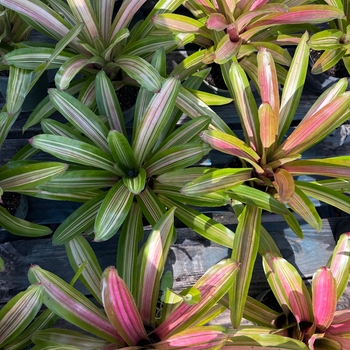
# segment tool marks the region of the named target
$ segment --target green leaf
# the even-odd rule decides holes
[[[231,314],[231,320],[233,328],[238,328],[241,322],[243,316],[246,298],[247,298],[248,292],[259,245],[260,235],[261,215],[262,211],[255,206],[247,205],[244,209],[242,214],[239,219],[238,225],[236,231],[233,245],[231,258],[239,262],[240,262],[240,269],[238,272],[235,282],[229,291],[229,299]]]
[[[49,91],[50,99],[58,111],[76,128],[83,134],[93,141],[95,145],[109,153],[109,149],[107,141],[108,130],[99,117],[98,117],[88,108],[78,100],[68,93],[56,90],[57,89],[50,89]]]
[[[289,215],[289,212],[285,205],[284,205],[278,201],[269,194],[248,186],[243,185],[236,187],[232,190],[226,192],[231,198],[250,205],[254,205],[259,207],[264,210],[274,213],[285,215]]]
[[[20,190],[33,188],[50,180],[58,176],[63,174],[67,169],[69,165],[56,162],[44,162],[42,163],[30,164],[16,167],[0,172],[0,186],[3,190],[8,191],[20,191]]]
[[[129,76],[137,81],[140,85],[145,87],[148,91],[157,92],[162,89],[162,82],[161,77],[157,70],[149,63],[140,57],[125,55],[118,57],[114,62],[123,69]]]
[[[74,346],[75,349],[93,350],[97,348],[102,348],[108,344],[106,341],[80,333],[76,331],[66,329],[52,328],[53,329],[42,330],[35,332],[32,337],[34,344],[43,348],[54,349],[58,349],[58,347],[62,346],[62,350],[66,345],[68,350],[72,348],[69,346]]]
[[[123,180],[119,180],[108,192],[103,201],[98,211],[95,223],[95,241],[104,241],[116,234],[118,230],[123,223],[126,218],[131,207],[134,195],[130,192],[128,188],[124,185]]]
[[[184,296],[183,297],[184,302],[189,305],[193,305],[198,304],[199,301],[200,303],[201,297],[200,291],[196,288],[192,287],[190,287],[186,289],[181,291],[180,295]]]
[[[97,106],[100,114],[108,117],[110,127],[125,135],[126,135],[123,114],[115,91],[111,81],[108,77],[104,71],[100,71],[96,76],[95,85]]]
[[[214,62],[218,64],[223,64],[230,61],[234,56],[238,53],[242,43],[242,42],[241,38],[236,41],[231,41],[229,37],[229,34],[227,34],[216,44],[215,57]]]
[[[180,87],[180,81],[176,78],[168,78],[163,84],[159,92],[155,94],[147,108],[135,135],[132,146],[137,163],[140,167],[156,143],[160,134],[165,126],[169,121],[169,118],[175,105],[175,101]]]
[[[218,191],[229,190],[243,183],[244,182],[252,179],[252,172],[250,168],[247,169],[243,168],[232,169],[230,168],[225,168],[211,171],[190,182],[181,189],[181,192],[186,195],[198,196],[208,194],[212,192]]]
[[[176,206],[175,216],[187,226],[204,237],[216,243],[224,246],[230,248],[232,248],[234,236],[234,233],[228,228],[205,215],[185,205],[180,202],[173,200],[162,195],[159,195],[159,199],[163,202],[162,203],[168,207]]]
[[[99,308],[95,305],[81,293],[76,290],[71,286],[60,278],[36,265],[32,265],[28,273],[28,277],[31,283],[41,283],[44,289],[44,303],[48,308],[67,321],[84,330],[108,341],[123,346],[124,342],[123,340],[112,326],[105,315],[101,312]]]
[[[137,176],[131,177],[123,177],[123,182],[130,192],[137,195],[138,194],[143,191],[146,185],[147,177],[147,172],[142,168],[140,168],[138,172]]]
[[[124,281],[135,298],[138,287],[139,271],[137,268],[137,262],[138,246],[139,242],[143,240],[144,231],[143,230],[142,213],[138,204],[134,202],[125,221],[124,222],[118,242],[117,260],[116,264],[119,275]]]
[[[26,237],[38,237],[45,236],[53,232],[51,229],[45,226],[36,224],[13,216],[7,211],[4,207],[0,206],[0,226],[13,234]]]
[[[94,197],[85,203],[77,209],[62,222],[59,226],[54,233],[53,238],[53,244],[58,245],[68,243],[72,239],[82,233],[92,225],[93,225],[97,214],[100,207],[106,195],[104,192],[99,195]]]
[[[35,148],[40,149],[59,158],[69,162],[100,168],[115,173],[114,163],[111,155],[97,147],[80,141],[69,139],[65,137],[53,135],[38,135],[30,139],[30,144]]]
[[[311,72],[313,74],[320,74],[328,70],[334,66],[345,56],[346,52],[345,50],[339,49],[331,49],[323,52],[323,53],[314,64],[312,67]]]
[[[102,270],[99,264],[95,254],[93,250],[87,240],[82,236],[78,236],[67,242],[65,246],[68,258],[71,266],[76,273],[85,262],[85,266],[79,277],[81,281],[99,303],[102,304],[101,290],[101,286]]]
[[[26,291],[19,293],[8,302],[0,311],[0,327],[1,331],[0,338],[0,346],[2,347],[13,340],[22,333],[31,322],[39,311],[42,304],[42,297],[43,287],[40,285],[30,286]]]
[[[4,261],[0,256],[0,272],[4,272],[5,270],[5,265]]]
[[[113,157],[118,166],[123,172],[125,177],[131,177],[137,174],[137,165],[133,151],[126,137],[121,133],[115,130],[111,130],[108,135],[108,142]]]
[[[148,176],[159,175],[170,171],[174,171],[178,169],[185,168],[194,164],[202,159],[206,155],[211,151],[211,147],[205,144],[199,143],[188,143],[181,145],[175,146],[168,149],[157,154],[147,161],[144,166]]]

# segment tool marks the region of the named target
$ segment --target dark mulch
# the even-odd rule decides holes
[[[7,209],[8,212],[12,215],[14,215],[16,211],[20,204],[20,195],[19,193],[5,192],[2,196],[2,202],[0,205]]]
[[[120,106],[122,111],[125,111],[132,107],[136,102],[137,96],[139,89],[138,87],[129,85],[124,85],[116,92]]]
[[[211,68],[211,69],[210,73],[208,75],[205,80],[207,81],[207,83],[217,88],[223,89],[227,90],[227,87],[224,81],[221,71],[220,65],[214,63],[207,66]]]

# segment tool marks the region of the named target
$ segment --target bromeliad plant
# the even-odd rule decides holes
[[[188,208],[184,203],[217,206],[226,204],[231,200],[225,195],[217,194],[197,198],[182,195],[177,191],[169,191],[165,188],[156,187],[156,177],[163,174],[188,167],[199,161],[210,151],[211,147],[201,142],[197,134],[210,126],[231,132],[225,123],[197,97],[181,85],[178,76],[166,78],[162,77],[154,67],[143,60],[149,74],[145,79],[141,74],[138,78],[145,86],[140,89],[135,111],[133,132],[130,143],[128,138],[111,81],[104,72],[98,73],[96,81],[96,98],[99,115],[95,114],[87,107],[68,93],[53,89],[48,92],[54,106],[67,120],[69,124],[64,124],[48,119],[42,121],[43,130],[47,133],[33,137],[30,141],[31,145],[71,164],[69,171],[34,191],[24,191],[28,194],[50,199],[86,202],[64,221],[54,233],[53,240],[55,244],[62,244],[85,231],[94,230],[96,242],[106,240],[115,234],[125,221],[134,218],[131,209],[134,201],[146,219],[153,225],[165,211],[165,206],[159,199],[161,195],[166,198],[174,198],[180,201],[179,216],[185,223],[208,238],[232,248],[233,232],[203,215]],[[183,112],[195,118],[174,131],[176,122]],[[165,52],[160,50],[156,54],[153,61],[154,66],[165,67]],[[188,86],[193,79],[200,84],[204,77],[192,76],[183,85]],[[136,70],[135,78],[140,71],[138,67],[131,67]],[[108,117],[106,121],[100,115]]]
[[[240,264],[230,259],[223,260],[211,268],[190,288],[177,295],[167,289],[162,307],[158,304],[160,285],[160,280],[173,236],[173,217],[174,209],[170,209],[156,224],[134,261],[125,261],[124,270],[128,270],[127,278],[121,279],[121,271],[109,266],[103,273],[89,244],[83,237],[77,237],[67,244],[68,254],[75,270],[80,268],[82,272],[80,276],[104,308],[105,313],[71,286],[53,274],[37,266],[32,266],[29,271],[29,280],[34,284],[33,288],[39,284],[42,290],[44,304],[53,312],[74,325],[100,338],[92,338],[83,334],[62,329],[50,329],[34,333],[32,340],[36,345],[33,349],[42,349],[48,346],[70,349],[218,349],[222,347],[228,337],[225,328],[217,326],[203,326],[225,308],[216,305],[234,281]],[[132,229],[135,220],[131,220],[129,234],[137,239],[140,232]],[[124,246],[118,253],[124,252],[124,258],[128,260],[129,246]]]
[[[350,232],[341,235],[328,265],[320,268],[314,274],[311,287],[309,290],[295,268],[278,254],[267,252],[263,259],[263,266],[270,286],[275,296],[286,316],[286,323],[280,327],[288,330],[289,336],[302,341],[307,344],[310,350],[337,349],[347,349],[350,345],[350,309],[336,311],[336,303],[342,295],[348,283],[350,262]]]
[[[291,6],[289,1],[255,1],[243,0],[236,2],[224,0],[218,1],[202,1],[190,0],[184,2],[184,6],[190,10],[195,19],[190,17],[171,13],[158,14],[154,16],[153,22],[158,28],[170,30],[175,33],[181,33],[183,41],[193,41],[206,49],[199,51],[192,56],[194,65],[199,57],[205,64],[215,63],[220,64],[223,77],[229,90],[233,94],[229,84],[229,74],[230,62],[235,56],[241,66],[255,83],[257,83],[257,63],[256,54],[260,47],[264,47],[273,55],[279,75],[279,80],[283,84],[287,71],[280,65],[289,66],[291,61],[290,54],[279,45],[294,45],[298,43],[300,38],[300,33],[307,29],[313,31],[318,30],[311,25],[345,17],[341,8],[326,5],[312,4],[304,0],[294,2]]]
[[[330,5],[335,6],[344,11],[345,15],[345,18],[334,20],[329,22],[330,28],[318,32],[311,36],[309,43],[311,48],[318,51],[323,51],[321,55],[314,64],[311,71],[314,74],[319,74],[328,70],[339,62],[342,62],[350,75],[350,60],[349,56],[350,50],[350,7],[347,1],[336,1],[324,0]]]

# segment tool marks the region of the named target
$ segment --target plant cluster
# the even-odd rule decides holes
[[[31,265],[28,274],[30,287],[13,298],[0,311],[0,349],[19,349],[34,343],[33,349],[161,349],[269,349],[300,350],[347,349],[350,345],[350,309],[336,311],[336,305],[348,282],[350,265],[350,233],[341,235],[328,264],[315,272],[310,289],[305,285],[296,268],[286,261],[261,220],[264,210],[281,216],[299,238],[304,237],[297,216],[319,231],[323,224],[311,198],[324,202],[350,214],[350,200],[346,193],[350,187],[350,156],[310,159],[304,155],[350,117],[350,99],[346,79],[342,79],[319,97],[296,128],[291,125],[300,101],[307,70],[310,45],[334,32],[322,32],[312,25],[331,20],[344,26],[346,12],[340,1],[327,1],[327,5],[312,4],[308,1],[228,0],[175,1],[159,0],[145,20],[129,25],[145,0],[124,0],[114,17],[114,1],[67,0],[0,0],[6,16],[10,14],[25,28],[32,27],[55,40],[57,44],[22,42],[4,54],[3,63],[10,65],[10,82],[6,104],[0,114],[1,143],[19,114],[24,97],[45,69],[57,69],[55,85],[26,121],[23,131],[40,122],[43,133],[32,137],[27,145],[0,169],[0,197],[5,190],[49,200],[80,202],[81,206],[61,223],[52,236],[53,244],[63,244],[75,276],[69,283],[37,265]],[[171,244],[176,241],[175,217],[207,239],[231,249],[231,257],[215,264],[191,287],[175,294],[171,272],[164,270]],[[257,254],[262,257],[266,278],[281,308],[276,312],[248,295]],[[52,233],[48,228],[13,217],[0,205],[0,226],[17,235],[37,237]],[[203,65],[213,62],[219,64],[232,99],[200,91],[200,86],[210,70]],[[101,267],[89,241],[106,241],[118,233],[118,247],[115,266]],[[139,86],[132,125],[126,125],[116,91],[124,84]],[[200,207],[230,206],[239,221],[235,232],[200,212]],[[210,106],[233,102],[239,115],[244,138],[240,139]],[[185,59],[169,72],[166,65],[167,52],[192,41],[203,47]],[[214,150],[239,159],[241,167],[214,168],[202,162]],[[232,327],[212,326],[209,321],[229,309]],[[81,329],[84,333],[53,327],[58,317]],[[93,297],[93,302],[76,289],[75,284],[78,278]],[[293,59],[280,45],[298,43]],[[194,17],[172,13],[183,3]],[[255,83],[261,99],[259,107],[253,94],[249,78]],[[45,152],[52,160],[48,162],[34,160],[37,152]],[[299,175],[319,175],[322,179],[307,183]],[[144,222],[151,225],[152,231],[144,238]],[[243,317],[253,322],[253,326],[240,326]],[[345,48],[328,47],[332,53],[338,48],[346,61]],[[51,116],[58,111],[65,121],[58,121]],[[183,115],[190,117],[179,128],[178,123]],[[0,256],[0,272],[7,268]],[[317,31],[310,39],[306,29]]]

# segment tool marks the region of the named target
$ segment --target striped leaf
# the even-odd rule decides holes
[[[240,266],[235,282],[229,291],[229,299],[231,320],[233,328],[238,328],[241,322],[243,316],[246,298],[247,298],[248,292],[259,245],[260,235],[261,216],[262,210],[254,206],[247,205],[244,209],[242,215],[240,216],[234,239],[231,258],[239,262]]]
[[[334,313],[336,309],[337,299],[337,288],[335,278],[334,278],[330,269],[325,267],[319,269],[314,273],[312,281],[312,298],[313,312],[315,319],[316,331],[322,333],[326,332],[333,320]]]
[[[229,72],[229,76],[231,81],[233,85],[234,96],[238,110],[244,132],[245,138],[246,143],[255,151],[259,153],[260,148],[259,135],[260,131],[259,124],[258,111],[255,100],[250,88],[249,82],[243,70],[237,62],[233,61]]]
[[[230,197],[243,203],[251,205],[260,207],[261,209],[266,210],[270,212],[285,215],[289,215],[289,212],[285,205],[281,203],[270,195],[269,194],[248,186],[243,185],[235,187],[233,190],[226,192]]]
[[[140,261],[139,282],[136,301],[138,306],[143,323],[145,325],[154,327],[156,319],[156,310],[160,286],[160,280],[163,273],[170,246],[174,233],[174,214],[175,208],[172,208],[164,214],[154,226],[152,231],[142,249],[139,256]]]
[[[207,131],[203,131],[199,135],[203,141],[207,143],[213,148],[224,153],[236,156],[244,159],[251,164],[260,172],[264,172],[258,164],[257,164],[261,157],[251,148],[247,144],[236,137],[216,130],[209,130]]]
[[[54,113],[56,109],[55,108],[50,100],[49,96],[46,96],[35,108],[29,116],[22,130],[25,131],[32,126],[40,122]],[[84,84],[85,78],[83,81],[79,80],[72,83],[70,88],[65,91],[72,95],[76,95],[82,88]]]
[[[13,234],[26,237],[38,237],[45,236],[52,233],[51,229],[45,226],[36,224],[13,216],[7,211],[4,207],[0,206],[0,226]]]
[[[85,203],[77,209],[64,220],[55,231],[53,237],[53,244],[58,245],[68,243],[72,239],[76,237],[82,233],[92,225],[93,225],[97,214],[106,194],[103,193],[99,195],[94,197]]]
[[[279,168],[277,168],[274,172],[275,187],[277,190],[279,196],[279,200],[283,203],[285,204],[289,202],[292,197],[293,197],[295,188],[294,180],[291,174],[287,171],[283,169]]]
[[[194,140],[198,138],[198,134],[202,131],[208,128],[210,122],[210,118],[206,116],[202,116],[191,120],[180,127],[170,134],[162,143],[157,150],[157,153],[161,152],[175,146],[182,145],[187,143],[194,142]]]
[[[147,161],[144,166],[148,176],[159,175],[171,171],[173,171],[193,165],[200,160],[211,151],[211,147],[205,144],[199,143],[189,143],[186,144],[175,146],[168,149],[157,154]]]
[[[118,164],[118,168],[120,168],[123,172],[125,177],[130,177],[134,176],[137,171],[137,165],[133,151],[126,137],[121,133],[116,130],[111,130],[108,135],[108,143],[110,147],[111,152],[115,162]]]
[[[113,60],[112,59],[113,51],[117,44],[130,36],[130,33],[128,29],[126,28],[124,28],[122,29],[112,37],[109,43],[109,46],[102,52],[100,56],[104,58],[105,60],[109,62]],[[113,15],[113,10],[112,13]]]
[[[328,70],[338,63],[345,56],[346,52],[345,50],[339,49],[332,49],[328,50],[325,50],[313,66],[311,70],[312,74],[320,74]]]
[[[282,166],[285,170],[294,175],[320,175],[332,177],[338,177],[346,179],[350,177],[350,156],[343,156],[339,157],[318,159],[298,160],[290,162]]]
[[[307,322],[313,322],[312,304],[310,295],[302,279],[295,268],[291,264],[281,257],[276,255],[277,254],[267,252],[263,257],[263,266],[269,285],[283,310],[287,316],[290,310],[299,324],[304,321]]]
[[[223,64],[230,61],[232,57],[236,56],[239,51],[240,48],[243,40],[239,39],[236,41],[231,41],[228,33],[216,44],[215,57],[214,62],[218,64]]]
[[[204,348],[208,350],[212,350],[219,349],[223,346],[227,339],[227,336],[225,328],[218,326],[208,326],[204,327],[192,327],[185,331],[179,332],[163,341],[159,342],[155,344],[158,350],[186,349],[190,349],[197,350]]]
[[[216,129],[220,130],[229,134],[230,135],[234,135],[231,129],[218,115],[218,114],[200,100],[200,99],[183,87],[180,87],[180,91],[176,100],[176,106],[188,116],[193,119],[200,116],[207,116],[211,118],[210,127]]]
[[[292,197],[288,203],[292,210],[303,218],[310,226],[314,228],[319,232],[322,228],[322,221],[314,205],[311,200],[306,196],[302,190],[301,191],[297,185],[295,191]]]
[[[208,194],[212,192],[219,191],[228,190],[241,184],[244,182],[252,179],[252,173],[251,169],[240,168],[234,169],[228,168],[222,169],[214,170],[190,182],[181,189],[181,192],[186,195],[195,196],[203,195]]]
[[[337,290],[336,293],[337,302],[343,294],[347,285],[349,277],[350,257],[350,233],[348,232],[341,235],[338,240],[337,244],[333,252],[330,265],[330,269],[336,281],[336,286]]]
[[[5,345],[9,343],[22,333],[31,322],[39,311],[42,305],[42,300],[43,288],[40,284],[31,286],[25,291],[19,293],[0,309],[0,327],[1,331],[0,336],[0,345],[2,349]]]
[[[104,241],[116,234],[118,230],[123,223],[128,214],[131,207],[134,195],[130,192],[128,188],[124,185],[123,180],[119,180],[108,192],[103,201],[98,211],[95,223],[95,241]]]
[[[19,191],[24,189],[33,188],[63,174],[68,168],[68,165],[56,162],[42,162],[44,163],[39,163],[24,165],[16,167],[0,172],[0,186],[3,190],[8,191]]]
[[[123,346],[125,344],[123,340],[110,323],[105,315],[101,312],[99,308],[95,305],[81,293],[76,290],[71,286],[60,278],[36,265],[32,265],[28,273],[28,277],[31,283],[41,283],[44,289],[44,303],[48,308],[67,321],[86,331],[110,342]]]
[[[140,57],[125,55],[118,57],[114,62],[122,69],[132,78],[136,80],[141,86],[143,86],[148,90],[153,92],[157,92],[162,89],[162,82],[161,77],[157,70],[149,63]]]
[[[68,258],[71,266],[76,274],[80,268],[85,262],[85,266],[82,272],[79,276],[79,279],[90,292],[99,303],[102,304],[101,290],[101,286],[102,270],[99,264],[95,254],[92,248],[86,239],[82,236],[78,236],[67,242],[65,246]]]
[[[113,267],[109,267],[103,272],[102,281],[102,290],[103,304],[110,322],[128,345],[138,344],[140,341],[149,340],[141,318],[133,298],[124,281],[119,276],[117,270]]]
[[[176,78],[168,78],[163,84],[159,92],[155,94],[147,108],[135,135],[132,146],[138,167],[139,165],[140,167],[156,143],[164,127],[168,124],[170,116],[175,105],[175,101],[180,87],[180,81]]]
[[[93,350],[97,348],[102,348],[108,344],[106,341],[89,336],[76,331],[66,329],[52,328],[53,329],[42,330],[35,332],[32,337],[34,344],[43,348],[52,346],[52,349],[59,346],[66,346],[70,348],[69,346],[73,346],[79,349]]]
[[[179,202],[166,197],[162,195],[158,196],[162,203],[168,207],[176,206],[175,216],[181,221],[188,227],[192,229],[199,234],[208,239],[216,243],[224,246],[230,248],[232,248],[234,236],[234,232],[229,229],[228,228],[205,215],[195,210],[190,208],[183,204]]]
[[[100,71],[96,76],[96,83],[95,87],[96,91],[96,100],[98,109],[100,114],[108,117],[110,127],[115,130],[121,133],[126,134],[124,122],[123,115],[117,96],[111,81],[108,77],[104,71]]]
[[[192,286],[198,289],[201,294],[201,299],[196,305],[188,305],[183,301],[163,323],[155,329],[154,333],[162,340],[178,332],[186,329],[199,319],[205,314],[226,294],[230,287],[234,282],[240,265],[232,259],[225,259],[213,266]]]
[[[215,93],[202,92],[204,91],[188,88],[187,87],[188,92],[189,90],[190,92],[209,106],[220,106],[231,103],[234,100],[231,98],[222,96],[214,94]]]
[[[143,214],[146,218],[150,225],[154,226],[166,212],[166,208],[165,207],[156,195],[153,190],[152,190],[147,186],[140,194],[136,196],[137,202],[141,209]],[[171,205],[170,208],[175,205]]]
[[[349,197],[330,188],[323,187],[316,184],[303,182],[299,181],[295,181],[296,186],[301,190],[308,196],[309,196],[333,206],[350,214],[350,201]]]
[[[144,231],[143,230],[142,213],[138,204],[134,202],[131,207],[130,211],[122,227],[121,233],[118,242],[117,260],[116,264],[119,276],[121,277],[128,287],[135,298],[138,285],[139,270],[137,268],[138,243],[143,240]]]
[[[29,140],[30,144],[35,148],[40,149],[55,156],[56,157],[69,162],[85,165],[103,169],[115,173],[113,160],[111,155],[97,147],[77,140],[71,140],[65,137],[53,135],[38,135]]]
[[[51,311],[47,309],[34,319],[34,321],[19,335],[12,341],[8,343],[4,348],[4,350],[13,350],[20,349],[33,343],[31,339],[34,333],[40,332],[40,330],[50,327],[56,322],[58,317]]]
[[[44,191],[62,193],[66,192],[70,193],[95,190],[113,186],[119,179],[116,175],[104,170],[73,170],[66,172],[61,176],[49,181],[43,185],[38,186],[38,188]]]
[[[138,172],[137,176],[131,177],[123,177],[123,182],[130,192],[134,194],[138,194],[142,192],[144,189],[146,185],[147,179],[147,175],[146,171],[142,168],[140,168]]]
[[[296,49],[292,62],[290,66],[282,94],[280,106],[279,135],[278,143],[280,143],[285,135],[294,117],[302,92],[306,76],[309,56],[309,47],[307,44],[309,37],[307,31],[301,38],[299,44]]]
[[[69,94],[55,89],[50,89],[49,91],[50,99],[58,111],[79,131],[93,141],[95,145],[107,152],[109,152],[109,148],[107,142],[108,129],[104,124],[99,117],[94,114],[91,110],[78,100]]]

